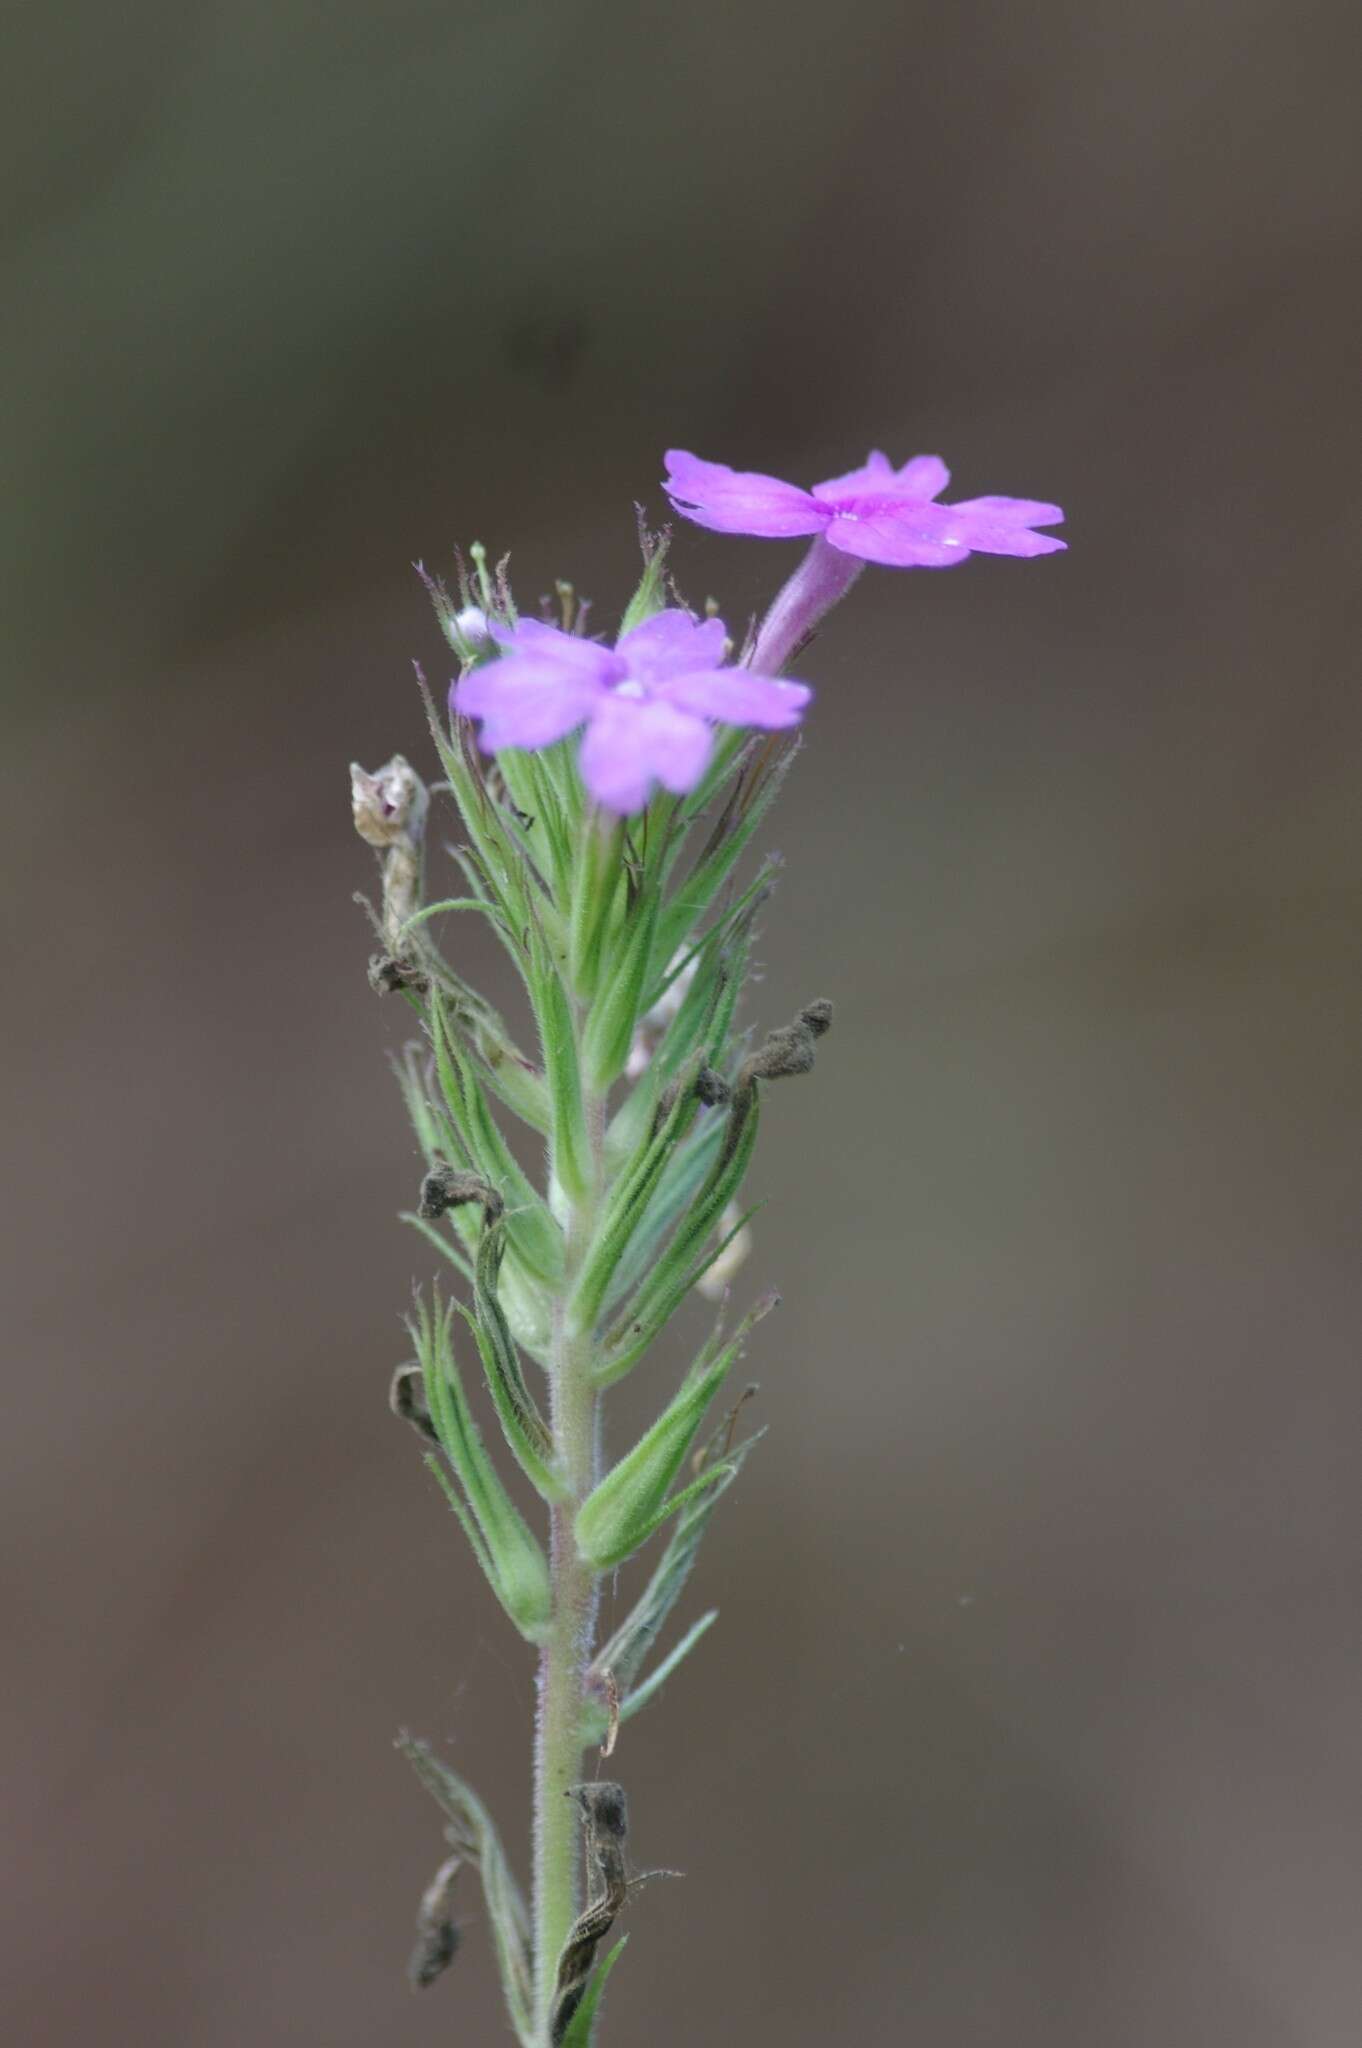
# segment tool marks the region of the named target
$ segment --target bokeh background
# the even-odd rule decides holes
[[[839,1015],[814,1077],[771,1098],[754,1185],[768,1199],[749,1283],[786,1292],[750,1358],[771,1435],[724,1506],[685,1611],[723,1610],[701,1654],[621,1744],[638,1863],[687,1873],[638,1897],[607,2013],[611,2043],[1045,2044],[1045,2048],[1350,2048],[1362,2034],[1359,1272],[1359,280],[1358,13],[1344,0],[1046,0],[1044,5],[507,3],[19,0],[7,17],[3,177],[7,958],[4,1529],[5,2004],[12,2041],[358,2048],[504,2039],[481,1909],[470,1887],[458,1968],[420,1999],[402,1977],[416,1899],[440,1853],[437,1817],[390,1748],[402,1723],[431,1736],[493,1803],[522,1862],[531,1676],[384,1401],[423,1247],[396,1223],[417,1171],[383,1059],[403,1020],[368,994],[346,763],[425,753],[409,659],[441,669],[440,640],[409,566],[475,537],[512,549],[521,598],[571,575],[610,621],[632,581],[634,499],[659,516],[666,444],[808,481],[885,448],[944,453],[960,489],[1055,497],[1070,507],[1068,556],[911,575],[872,570],[805,659],[819,705],[774,833],[788,868],[765,929],[754,1022],[830,993]],[[674,556],[682,585],[744,619],[793,563],[796,547],[685,532]],[[501,974],[471,931],[469,972]]]

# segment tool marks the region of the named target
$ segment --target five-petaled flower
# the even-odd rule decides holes
[[[667,451],[666,489],[679,513],[712,530],[766,537],[822,536],[834,549],[861,560],[896,566],[950,567],[973,552],[1031,557],[1065,549],[1065,541],[1031,530],[1063,522],[1063,509],[1050,503],[992,495],[945,505],[935,502],[950,480],[947,468],[936,456],[917,456],[897,471],[882,452],[873,451],[862,468],[813,486],[810,491],[759,473],[739,472],[680,450]]]
[[[699,784],[711,757],[716,723],[776,730],[795,726],[812,692],[804,684],[722,667],[727,635],[721,619],[697,621],[682,609],[667,609],[623,635],[614,650],[531,619],[491,630],[504,649],[500,657],[473,669],[452,686],[451,703],[456,712],[481,720],[480,742],[486,751],[546,748],[584,725],[579,764],[586,789],[602,808],[625,816],[643,808],[655,783],[680,796]]]

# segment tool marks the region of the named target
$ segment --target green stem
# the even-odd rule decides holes
[[[601,1197],[605,1106],[603,1098],[584,1102],[592,1161],[591,1188],[567,1213],[564,1280],[555,1304],[551,1373],[551,1426],[555,1455],[571,1486],[571,1497],[551,1511],[552,1624],[540,1658],[534,1794],[535,1889],[534,1894],[534,1958],[538,2028],[547,2048],[558,1960],[579,1907],[579,1815],[568,1789],[581,1781],[586,1670],[590,1661],[599,1593],[599,1576],[578,1555],[573,1529],[577,1511],[598,1477],[597,1403],[592,1334],[573,1331],[566,1311],[592,1232]]]

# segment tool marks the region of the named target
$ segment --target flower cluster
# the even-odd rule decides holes
[[[937,456],[917,456],[897,470],[879,450],[859,468],[806,489],[760,473],[740,471],[673,449],[667,453],[666,490],[679,513],[712,531],[775,538],[812,536],[814,548],[773,604],[744,667],[724,666],[729,635],[719,618],[698,620],[682,608],[661,609],[623,633],[613,649],[543,622],[490,623],[476,607],[456,615],[460,645],[470,651],[499,647],[499,657],[472,665],[451,690],[451,710],[479,721],[485,751],[545,749],[581,729],[580,768],[586,790],[603,811],[626,816],[642,809],[656,785],[679,797],[696,789],[712,759],[717,726],[781,730],[798,724],[811,693],[806,685],[775,675],[868,561],[899,567],[950,567],[974,553],[1032,557],[1063,550],[1067,543],[1035,529],[1062,522],[1062,508],[1043,501],[991,495],[942,505],[950,474]]]

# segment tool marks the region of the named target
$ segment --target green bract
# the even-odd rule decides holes
[[[532,1641],[541,1641],[552,1603],[548,1567],[543,1551],[511,1500],[490,1459],[468,1407],[451,1346],[452,1307],[442,1307],[437,1294],[433,1310],[420,1301],[409,1325],[422,1369],[428,1417],[456,1478],[452,1479],[434,1455],[427,1461],[441,1484],[497,1597],[522,1633]]]
[[[618,1564],[638,1550],[663,1520],[696,1493],[708,1489],[727,1468],[719,1464],[708,1469],[677,1496],[667,1498],[674,1478],[732,1361],[732,1348],[707,1370],[686,1382],[652,1428],[595,1488],[578,1511],[574,1527],[579,1552],[598,1570]]]

